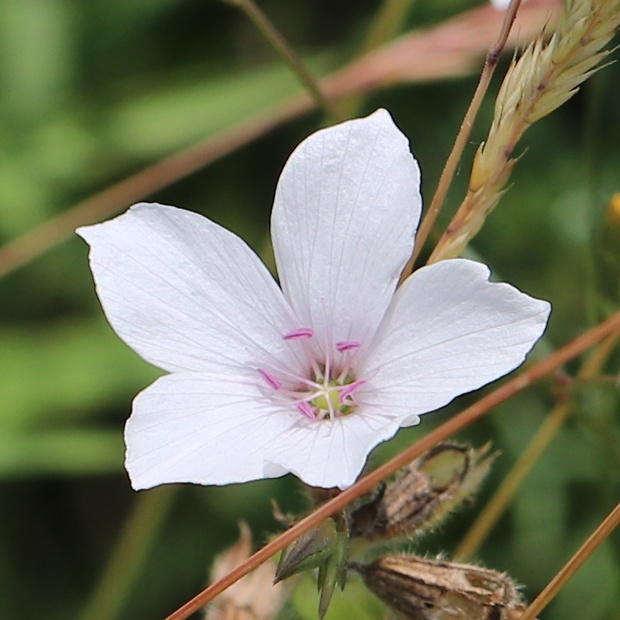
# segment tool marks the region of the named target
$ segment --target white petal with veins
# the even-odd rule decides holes
[[[205,361],[228,361],[244,364],[274,358],[295,365],[290,349],[282,344],[282,333],[296,326],[289,308],[272,276],[254,252],[237,236],[198,214],[173,207],[154,204],[137,204],[123,215],[102,224],[81,228],[77,231],[91,246],[90,261],[100,299],[108,319],[120,337],[146,360],[167,371],[198,370],[205,367]]]
[[[361,412],[319,423],[305,420],[297,424],[269,447],[269,458],[277,465],[293,473],[311,485],[325,488],[338,487],[343,489],[353,484],[362,470],[369,452],[379,443],[392,437],[400,427],[399,420],[380,411],[376,411],[365,415]]]
[[[484,264],[464,259],[451,259],[416,270],[398,290],[383,323],[360,368],[360,372],[375,390],[371,396],[368,390],[360,390],[359,398],[364,405],[406,414],[421,414],[442,407],[459,395],[478,388],[506,374],[522,363],[526,355],[544,331],[550,311],[549,303],[527,296],[508,284],[488,282],[490,271]]]
[[[419,169],[410,152],[408,142],[385,110],[380,110],[365,119],[350,121],[315,133],[300,144],[287,161],[278,183],[272,216],[272,235],[278,271],[284,293],[304,325],[311,325],[324,352],[337,342],[350,340],[365,342],[372,336],[391,299],[401,271],[412,252],[414,237],[421,211]]]
[[[203,372],[199,373],[176,373],[162,377],[135,398],[132,414],[127,423],[125,433],[127,446],[126,465],[134,488],[141,489],[172,482],[188,482],[202,484],[227,484],[282,475],[288,471],[265,461],[266,452],[277,438],[288,431],[299,418],[295,411],[287,411],[275,406],[263,397],[256,382],[247,377]]]

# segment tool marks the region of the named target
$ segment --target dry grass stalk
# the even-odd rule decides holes
[[[580,84],[603,66],[603,62],[613,50],[603,49],[613,37],[620,22],[620,0],[568,0],[551,39],[545,45],[543,33],[511,64],[497,97],[494,118],[487,140],[480,145],[473,164],[468,193],[449,226],[430,257],[429,263],[459,255],[468,242],[481,228],[486,217],[498,202],[517,159],[512,156],[518,141],[528,127],[563,104],[578,91]]]

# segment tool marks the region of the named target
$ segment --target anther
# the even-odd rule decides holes
[[[339,352],[343,352],[359,348],[360,343],[356,341],[341,341],[336,343],[336,348]]]
[[[349,397],[358,389],[367,382],[363,380],[359,380],[347,385],[339,392],[338,399],[339,403],[343,404],[345,400]]]
[[[275,377],[271,374],[259,368],[258,372],[263,378],[274,390],[278,390],[282,387],[282,383]]]
[[[309,419],[314,420],[316,419],[316,414],[312,407],[305,401],[300,401],[297,405],[298,410]]]
[[[302,327],[284,335],[283,338],[285,340],[294,340],[312,338],[314,335],[312,328],[306,328]]]

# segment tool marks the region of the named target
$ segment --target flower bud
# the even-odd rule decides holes
[[[317,568],[335,552],[338,541],[335,521],[330,518],[317,527],[302,535],[283,551],[275,575],[275,582],[283,580],[295,574],[308,569]]]

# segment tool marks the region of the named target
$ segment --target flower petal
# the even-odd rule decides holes
[[[371,348],[358,373],[369,383],[355,395],[362,405],[401,416],[405,424],[416,423],[415,416],[444,406],[458,395],[478,388],[504,375],[519,365],[544,331],[550,310],[549,303],[527,296],[508,284],[488,282],[489,270],[485,265],[464,259],[454,259],[440,262],[418,270],[399,288]]]
[[[299,145],[287,162],[278,183],[272,216],[272,232],[276,261],[283,290],[304,327],[312,327],[324,352],[340,341],[366,342],[371,338],[388,305],[403,267],[412,252],[415,230],[420,216],[419,169],[409,150],[407,138],[397,129],[386,110],[379,110],[367,118],[350,121],[315,133]]]
[[[267,457],[276,465],[290,471],[309,485],[326,488],[337,487],[343,489],[353,484],[364,467],[368,454],[377,444],[390,438],[396,433],[400,425],[398,419],[391,415],[379,413],[368,414],[358,410],[354,413],[331,420],[313,421],[301,419],[269,446]]]
[[[244,377],[232,372],[178,373],[162,377],[135,398],[132,414],[127,423],[125,433],[127,448],[126,466],[135,489],[149,488],[159,484],[175,482],[188,482],[207,485],[221,485],[284,475],[286,470],[264,460],[267,448],[301,416],[292,409],[287,411],[275,405],[261,394],[257,379],[251,376]]]
[[[240,238],[198,214],[172,207],[154,204],[137,204],[123,215],[102,224],[81,228],[77,231],[91,246],[90,261],[99,297],[108,319],[121,338],[148,361],[167,371],[200,370],[219,360],[259,366],[273,359],[296,368],[293,350],[283,342],[282,335],[296,326],[289,307],[274,280],[260,260]]]

